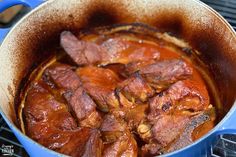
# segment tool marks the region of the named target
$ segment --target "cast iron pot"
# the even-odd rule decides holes
[[[0,0],[0,12],[13,5],[22,4],[32,8],[35,8],[22,19],[11,29],[0,29],[0,36],[3,41],[0,48],[0,110],[1,114],[18,139],[22,144],[30,156],[63,156],[38,144],[25,135],[18,129],[16,121],[15,106],[17,103],[17,95],[20,88],[21,80],[31,71],[33,66],[38,64],[49,55],[51,47],[58,45],[59,35],[62,30],[70,30],[77,31],[83,28],[121,23],[140,22],[148,24],[155,27],[161,31],[170,33],[187,41],[190,45],[201,53],[200,57],[208,66],[218,89],[219,94],[219,98],[222,104],[222,108],[220,112],[225,115],[211,131],[197,141],[190,145],[174,152],[164,155],[167,156],[194,156],[198,157],[207,155],[209,153],[211,144],[215,141],[217,135],[227,133],[236,134],[236,105],[235,101],[236,95],[236,33],[224,19],[211,8],[199,1],[195,0],[102,0],[51,0],[44,2],[40,0]]]

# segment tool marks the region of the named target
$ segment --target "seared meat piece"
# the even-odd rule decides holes
[[[73,59],[73,61],[79,65],[97,64],[120,63],[126,64],[132,61],[148,60],[153,59],[159,59],[160,55],[159,51],[157,51],[154,47],[148,46],[148,45],[144,47],[145,44],[141,44],[137,42],[131,41],[127,41],[123,39],[119,38],[112,38],[105,41],[100,45],[97,44],[92,42],[88,42],[77,39],[77,37],[70,32],[66,31],[65,31],[61,33],[60,41],[61,45],[69,56]]]
[[[164,115],[160,116],[158,120],[157,120],[152,128],[152,135],[154,139],[158,141],[164,148],[166,146],[174,140],[180,135],[184,128],[189,121],[190,120],[188,116],[181,114],[183,115]]]
[[[95,128],[99,127],[100,126],[101,118],[99,114],[96,110],[96,105],[90,97],[84,90],[81,86],[81,82],[79,76],[74,72],[70,66],[63,64],[56,64],[52,66],[51,66],[46,69],[44,74],[50,79],[44,80],[46,82],[51,79],[55,85],[59,88],[53,90],[54,89],[49,89],[54,91],[55,91],[54,94],[58,92],[59,90],[57,89],[62,89],[62,94],[68,102],[68,106],[76,116],[80,126]]]
[[[49,148],[68,155],[76,156],[80,156],[84,153],[85,145],[90,135],[90,129],[84,128],[78,128],[74,120],[68,111],[66,105],[63,104],[56,101],[54,97],[45,89],[44,89],[42,84],[38,83],[35,84],[29,89],[25,103],[25,106],[23,111],[26,119],[26,127],[27,133],[30,137],[38,142],[43,145]]]
[[[123,39],[117,38],[112,38],[107,40],[103,42],[102,41],[101,47],[107,52],[107,56],[103,59],[104,61],[103,65],[104,64],[111,63],[120,63],[122,62],[118,62],[119,58],[121,52],[128,48],[128,47],[127,43],[122,40]]]
[[[158,116],[158,119],[154,121],[145,121],[139,124],[138,129],[138,133],[142,140],[150,144],[153,144],[153,141],[155,141],[154,143],[160,144],[162,148],[163,147],[167,146],[167,145],[178,137],[182,131],[183,127],[189,122],[189,115],[181,114],[173,114],[167,115],[169,114],[165,114]]]
[[[71,98],[69,102],[77,116],[78,120],[82,120],[86,117],[90,115],[94,110],[95,112],[96,105],[93,101],[87,94],[83,89],[82,87],[79,87],[75,92]]]
[[[61,33],[60,41],[61,45],[69,56],[73,59],[73,61],[79,65],[84,65],[93,64],[101,62],[104,57],[102,56],[106,55],[100,46],[92,42],[89,42],[78,40],[75,35],[74,36],[71,32],[65,31]]]
[[[176,81],[188,78],[192,73],[192,68],[187,65],[183,60],[174,59],[172,60],[166,60],[154,63],[140,68],[139,72],[146,80],[152,86],[159,92],[166,88],[171,84],[176,82]]]
[[[59,102],[55,100],[55,98],[45,89],[39,84],[34,84],[29,91],[27,95],[27,96],[24,109],[24,114],[26,118],[26,122],[28,130],[29,135],[33,138],[38,140],[42,137],[40,136],[44,136],[45,132],[42,130],[34,128],[35,123],[41,123],[47,125],[49,125],[44,121],[50,121],[53,126],[59,129],[64,130],[72,130],[76,128],[77,127],[76,123],[68,111],[66,105]]]
[[[141,61],[131,62],[125,65],[125,74],[129,76],[130,75],[137,71],[139,71],[141,68],[146,66],[152,64],[156,63],[157,61],[153,59],[151,59],[149,60]]]
[[[54,131],[47,134],[50,135],[49,138],[44,138],[39,141],[39,143],[40,143],[49,148],[57,151],[60,153],[61,153],[75,157],[82,156],[85,152],[86,148],[86,144],[89,139],[89,138],[91,135],[91,130],[87,128],[78,128],[78,129],[71,131],[64,132],[60,132]],[[47,144],[45,145],[44,144],[45,142]],[[50,144],[51,145],[46,145],[48,144]],[[42,143],[40,142],[41,140],[42,142]]]
[[[193,142],[191,137],[194,130],[196,128],[202,124],[209,120],[209,116],[205,113],[202,112],[193,117],[188,114],[184,113],[171,114],[169,115],[165,114],[161,115],[157,121],[155,121],[154,125],[151,127],[149,127],[149,137],[143,140],[147,141],[147,144],[142,147],[142,152],[143,156],[151,156],[169,152],[177,150],[186,146]]]
[[[161,150],[161,145],[157,143],[153,142],[154,143],[149,143],[142,146],[141,151],[141,153],[140,153],[142,157],[148,157],[157,156],[163,154],[163,152]]]
[[[85,91],[82,87],[78,87],[80,88],[77,88],[69,100],[69,104],[75,113],[79,123],[80,123],[80,126],[95,128],[98,128],[100,125],[102,120],[100,115],[96,110],[96,105],[90,97]]]
[[[172,143],[171,144],[168,148],[165,149],[165,152],[171,152],[182,148],[192,143],[193,142],[192,138],[192,134],[194,130],[195,129],[206,122],[210,120],[210,118],[208,114],[204,113],[199,113],[199,114],[191,118],[190,122],[186,125],[184,130],[180,137]]]
[[[204,84],[200,84],[195,81],[189,80],[183,80],[185,81],[180,81],[178,82],[174,85],[169,88],[168,93],[170,95],[172,95],[173,100],[177,100],[178,102],[177,108],[180,110],[190,110],[199,111],[207,109],[210,103],[209,101],[209,97],[208,92],[205,85]]]
[[[87,66],[89,67],[85,67],[79,68],[77,69],[77,73],[80,77],[84,88],[88,93],[95,101],[97,103],[98,107],[101,111],[107,112],[110,108],[115,108],[119,107],[119,103],[117,98],[116,97],[114,90],[117,84],[120,80],[118,76],[112,71],[108,69],[99,68],[91,66]]]
[[[150,102],[150,110],[151,114],[149,116],[150,120],[156,117],[162,112],[166,112],[172,109],[183,110],[197,111],[201,111],[207,109],[209,105],[209,96],[206,88],[205,85],[199,84],[194,81],[189,80],[185,80],[183,81],[179,81],[172,85],[171,85],[169,89],[160,94],[153,98]]]
[[[121,131],[121,132],[125,131],[125,130],[127,126],[126,122],[122,119],[112,114],[108,114],[104,116],[102,124],[100,128],[100,130],[104,132],[107,131]]]
[[[118,90],[129,100],[133,102],[135,101],[133,100],[138,100],[143,102],[147,101],[147,98],[152,96],[154,95],[154,91],[153,90],[143,79],[139,73],[136,73],[118,85]]]
[[[97,128],[101,125],[102,119],[100,113],[97,111],[92,112],[88,117],[85,118],[87,119],[82,120],[79,122],[80,126],[85,127],[93,128]]]
[[[140,43],[136,41],[129,41],[125,39],[120,38],[116,37],[118,38],[111,38],[105,41],[101,44],[101,46],[107,53],[107,58],[104,59],[104,62],[113,63],[119,63],[126,64],[131,62],[142,61],[147,61],[151,59],[159,59],[160,57],[160,53],[153,45],[145,43]]]
[[[185,80],[183,81],[179,81],[170,86],[170,88],[153,98],[150,102],[150,111],[147,117],[148,119],[147,123],[140,124],[138,128],[138,132],[141,138],[148,143],[142,148],[143,154],[148,155],[157,155],[164,152],[164,153],[172,151],[183,147],[192,142],[191,134],[196,127],[206,122],[210,117],[203,113],[201,113],[209,108],[209,97],[205,85],[195,81],[189,80]]]
[[[102,132],[102,137],[104,142],[106,143],[110,143],[115,141],[122,135],[125,130],[127,130],[127,125],[125,121],[123,119],[112,114],[109,114],[105,115],[104,119],[101,125],[100,129]]]
[[[81,84],[81,82],[79,78],[75,72],[73,71],[71,66],[64,64],[57,63],[49,67],[45,70],[44,75],[50,79],[58,88],[61,88],[65,90],[69,90],[73,91],[77,89]]]
[[[89,139],[86,144],[86,148],[84,153],[82,157],[100,157],[102,156],[103,144],[101,138],[100,139],[101,135],[100,132],[97,130],[93,130],[91,136],[90,135]]]
[[[129,128],[130,128],[135,131],[137,131],[137,127],[139,126],[140,122],[146,118],[146,112],[148,108],[148,105],[146,104],[141,104],[143,105],[138,105],[135,107],[126,111],[125,118],[125,119],[128,123]]]
[[[138,153],[138,149],[137,144],[131,133],[128,131],[126,131],[114,142],[110,144],[105,145],[105,148],[103,152],[103,157],[133,157],[137,157]]]

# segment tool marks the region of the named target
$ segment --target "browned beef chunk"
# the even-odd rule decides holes
[[[125,72],[123,72],[127,75],[130,75],[137,71],[139,71],[141,68],[146,66],[152,64],[156,63],[157,61],[153,59],[148,60],[142,61],[131,62],[125,65]]]
[[[141,149],[141,153],[140,153],[142,157],[150,157],[160,155],[164,153],[160,151],[161,149],[161,145],[157,143],[149,143],[144,145],[143,145]]]
[[[79,122],[80,126],[85,127],[94,128],[98,128],[101,124],[102,120],[101,115],[98,111],[95,111],[93,112],[87,117],[83,120],[82,120]]]
[[[182,148],[192,143],[193,142],[192,138],[192,134],[194,130],[195,129],[201,125],[205,123],[210,120],[210,118],[208,114],[204,113],[199,113],[199,114],[191,118],[190,122],[185,126],[183,132],[179,137],[179,138],[172,143],[171,143],[169,147],[165,149],[165,152],[171,152]]]
[[[63,130],[72,130],[76,128],[77,126],[74,120],[68,111],[66,105],[59,102],[55,100],[53,96],[45,89],[39,84],[34,84],[31,88],[28,93],[24,109],[24,114],[26,117],[27,124],[27,128],[30,129],[29,132],[30,136],[31,136],[35,139],[40,139],[44,134],[43,130],[34,130],[34,128],[30,125],[34,125],[34,123],[43,123],[48,120],[50,120],[55,127],[60,128]],[[53,115],[51,114],[54,113]]]
[[[105,64],[108,63],[119,63],[118,60],[121,52],[128,48],[128,47],[127,43],[123,42],[122,39],[118,38],[112,38],[107,40],[103,42],[102,41],[101,47],[103,47],[103,48],[107,53],[107,57],[106,55],[104,59],[103,59]]]
[[[202,124],[209,120],[209,115],[203,112],[202,112],[193,117],[188,114],[183,113],[173,114],[168,115],[166,114],[161,115],[159,118],[151,128],[149,128],[151,131],[148,139],[146,139],[147,143],[147,144],[142,147],[142,154],[144,154],[144,156],[148,156],[157,155],[163,153],[171,152],[177,150],[186,146],[193,142],[191,137],[194,130],[196,128]]]
[[[152,135],[156,141],[157,140],[164,148],[166,146],[173,141],[180,135],[183,130],[185,125],[189,122],[189,117],[184,115],[163,115],[161,116],[160,116],[158,120],[157,120],[152,128]]]
[[[102,61],[104,53],[104,52],[100,46],[94,43],[90,42],[82,41],[77,39],[75,35],[74,36],[71,32],[65,31],[61,33],[61,36],[60,41],[61,45],[69,56],[73,59],[73,61],[79,65],[83,65],[94,64]]]
[[[55,85],[59,88],[57,88],[53,90],[52,88],[48,89],[53,92],[55,96],[61,88],[62,94],[65,99],[67,100],[69,108],[74,113],[77,118],[80,125],[80,126],[96,128],[100,125],[101,118],[99,114],[96,110],[96,105],[90,97],[84,90],[81,86],[81,82],[79,76],[74,72],[70,66],[62,64],[56,64],[52,66],[51,66],[45,70],[45,74],[48,78],[52,80]],[[49,80],[47,79],[43,81],[47,82]],[[60,96],[57,97],[61,97],[61,94]]]
[[[73,71],[71,66],[64,64],[57,63],[59,64],[55,64],[47,68],[44,73],[55,85],[59,88],[61,88],[65,90],[69,90],[73,91],[77,89],[81,84],[81,82],[79,78],[75,72]]]
[[[125,39],[120,38],[116,37],[118,38],[111,38],[105,41],[101,44],[101,46],[107,53],[107,58],[104,59],[104,62],[113,63],[119,63],[126,64],[131,62],[142,61],[147,61],[151,59],[158,59],[160,58],[160,54],[159,51],[149,44],[144,43],[140,44],[139,42],[135,41],[129,41]]]
[[[141,76],[139,73],[136,73],[118,85],[118,89],[127,99],[131,101],[138,100],[144,102],[148,100],[146,99],[154,95],[154,91],[153,90],[145,81]]]
[[[140,68],[140,73],[146,80],[146,81],[150,83],[150,85],[157,89],[157,92],[162,90],[166,88],[171,84],[176,82],[176,81],[188,78],[192,73],[192,68],[187,65],[183,60],[174,59],[172,60],[166,60],[154,63]]]
[[[104,142],[106,143],[110,143],[115,141],[122,135],[125,130],[127,130],[127,125],[125,121],[123,119],[112,114],[109,114],[105,115],[104,119],[100,128],[100,129],[102,132],[102,137]]]
[[[78,120],[82,120],[86,117],[90,115],[95,109],[96,108],[96,104],[93,101],[87,94],[82,87],[79,87],[75,92],[71,98],[70,100],[70,104],[75,112],[78,119]]]
[[[100,115],[96,110],[96,105],[92,99],[90,97],[85,91],[82,87],[78,87],[80,88],[77,88],[69,100],[69,104],[75,113],[79,123],[80,123],[80,126],[95,128],[99,127],[102,120]]]
[[[73,61],[79,65],[97,64],[101,64],[120,63],[126,64],[132,61],[136,61],[154,59],[159,59],[160,55],[159,51],[158,51],[154,48],[150,46],[143,47],[143,45],[137,42],[128,41],[120,38],[112,38],[105,41],[101,43],[101,45],[91,42],[82,41],[76,38],[77,37],[70,32],[66,31],[65,31],[61,33],[61,37],[60,39],[61,45],[69,56],[73,59]]]
[[[149,116],[150,119],[154,119],[162,112],[166,112],[172,109],[182,110],[197,111],[201,111],[207,109],[209,105],[209,96],[206,87],[202,85],[195,83],[195,81],[187,80],[183,80],[185,81],[179,81],[172,85],[171,85],[169,89],[160,94],[153,98],[150,102],[150,109],[151,113]]]
[[[23,110],[26,120],[26,127],[27,133],[30,137],[38,142],[43,145],[49,148],[68,155],[76,156],[80,156],[84,153],[85,145],[90,135],[90,129],[84,128],[78,128],[74,120],[68,111],[66,105],[63,104],[55,100],[55,98],[45,89],[43,87],[40,83],[35,84],[29,89],[25,104],[24,111]]]
[[[133,129],[131,130],[137,131],[137,128],[141,122],[142,121],[146,118],[146,113],[148,108],[148,104],[139,104],[141,105],[137,105],[137,106],[126,111],[125,118],[125,119],[128,123],[129,128]]]
[[[118,76],[112,71],[108,69],[99,68],[97,67],[90,66],[86,67],[80,68],[77,69],[77,73],[80,77],[84,88],[88,93],[95,101],[97,103],[98,107],[101,111],[107,112],[110,108],[115,108],[119,107],[119,103],[114,91],[115,88],[117,83],[121,81],[120,80]]]
[[[126,131],[114,142],[110,144],[105,145],[105,148],[103,152],[103,156],[106,157],[121,157],[119,156],[126,157],[137,157],[138,153],[138,149],[137,144],[131,133],[128,131]]]
[[[87,128],[81,128],[68,132],[61,132],[57,133],[56,131],[54,132],[50,132],[52,133],[47,135],[51,135],[50,138],[43,138],[41,141],[45,142],[47,144],[51,143],[51,145],[45,145],[50,149],[52,149],[57,151],[60,153],[61,153],[75,157],[82,156],[85,152],[86,148],[86,144],[89,139],[89,138],[91,135],[91,130],[90,130]]]
[[[142,147],[142,153],[147,156],[153,155],[157,155],[161,153],[164,153],[179,149],[183,147],[192,142],[191,134],[196,127],[206,122],[210,118],[204,113],[209,107],[209,97],[205,86],[200,83],[190,80],[186,80],[182,81],[179,81],[170,86],[167,90],[154,97],[150,102],[149,114],[147,115],[148,120],[138,125],[138,134],[147,144]]]
[[[90,135],[89,139],[86,144],[86,148],[84,153],[82,157],[100,157],[102,156],[103,144],[103,143],[100,137],[101,137],[101,135],[99,131],[97,130],[93,130],[91,136]]]
[[[184,114],[163,114],[159,116],[158,115],[158,119],[154,121],[145,121],[139,124],[138,129],[138,133],[142,140],[150,144],[156,143],[160,145],[159,147],[164,147],[166,146],[178,137],[182,131],[183,127],[186,125],[189,120],[189,116]]]
[[[126,129],[127,125],[125,121],[124,120],[120,118],[115,116],[116,115],[110,114],[108,114],[104,116],[102,124],[100,128],[100,130],[105,132],[106,131],[122,131],[122,132]]]

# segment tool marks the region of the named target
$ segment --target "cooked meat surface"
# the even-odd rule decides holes
[[[138,153],[137,143],[136,142],[132,135],[129,131],[125,131],[127,132],[123,132],[123,134],[114,142],[110,144],[107,144],[103,152],[103,156],[106,157],[121,157],[119,156],[126,157],[136,157]]]
[[[193,142],[191,136],[195,128],[208,121],[209,121],[209,116],[207,113],[201,112],[194,116],[192,116],[189,114],[184,113],[164,114],[160,115],[158,120],[152,121],[153,125],[143,124],[142,125],[146,127],[146,134],[139,132],[141,138],[145,138],[143,140],[147,142],[142,148],[142,152],[143,156],[152,156],[156,154],[160,154],[170,152],[181,148]]]
[[[45,133],[44,130],[39,129],[35,128],[34,127],[36,123],[41,123],[46,126],[50,125],[45,121],[50,121],[53,126],[63,130],[72,130],[76,128],[77,126],[76,122],[74,120],[68,111],[66,105],[59,102],[55,100],[55,98],[45,89],[39,84],[34,84],[29,91],[26,100],[26,104],[24,110],[24,115],[26,116],[26,120],[27,124],[30,129],[28,133],[35,139],[40,139],[43,134]],[[43,129],[51,129],[46,127]]]
[[[193,142],[192,138],[192,134],[194,130],[195,129],[201,125],[209,121],[210,119],[209,115],[205,113],[199,113],[199,114],[191,118],[189,124],[188,122],[184,128],[183,132],[179,138],[172,143],[170,145],[167,149],[164,150],[167,152],[171,152],[175,150],[177,150],[186,146],[192,143]]]
[[[55,150],[61,153],[69,155],[74,157],[83,156],[84,152],[85,153],[87,141],[88,141],[90,136],[91,136],[91,130],[90,130],[87,128],[81,128],[68,132],[61,132],[55,133],[57,132],[52,132],[51,137],[47,138],[43,138],[42,141],[48,144],[49,144],[51,139],[53,140],[53,142],[52,146],[56,146],[57,148],[58,146],[60,147],[53,150]],[[49,146],[45,146],[51,149],[53,149]],[[40,144],[40,141],[39,142]]]
[[[160,53],[158,50],[151,46],[150,45],[146,47],[144,46],[146,43],[139,44],[141,43],[134,41],[128,41],[124,39],[117,37],[115,38],[111,38],[105,41],[101,44],[101,46],[107,53],[109,57],[104,60],[105,62],[112,63],[119,63],[126,64],[131,62],[142,61],[147,61],[151,59],[153,59],[158,60],[160,57]]]
[[[63,97],[67,101],[67,105],[69,108],[75,115],[80,123],[80,126],[95,128],[96,128],[100,126],[101,118],[100,114],[96,111],[96,105],[92,99],[86,92],[81,85],[82,85],[81,81],[79,77],[72,69],[69,65],[61,64],[56,64],[52,66],[51,66],[46,69],[44,74],[48,78],[44,81],[48,84],[48,81],[52,80],[52,83],[49,84],[51,86],[57,86],[57,89],[49,89],[57,92],[57,90],[62,90],[62,94],[58,97]],[[55,92],[53,93],[56,94]]]
[[[88,42],[80,40],[74,35],[71,32],[65,31],[61,33],[60,41],[61,45],[69,56],[73,59],[73,61],[79,65],[86,65],[100,63],[100,64],[121,63],[126,64],[132,61],[136,61],[154,59],[159,59],[160,55],[159,50],[158,52],[155,48],[149,47],[143,47],[141,43],[135,42],[131,42],[120,39],[122,38],[117,38],[109,39],[105,41],[100,45],[97,44],[92,42]]]
[[[65,31],[61,33],[61,36],[60,41],[61,45],[69,56],[73,59],[73,61],[79,65],[83,65],[94,64],[102,61],[103,57],[103,55],[107,55],[106,54],[99,45],[96,44],[91,42],[88,42],[77,39],[77,37],[70,32],[66,31]]]
[[[97,130],[93,130],[90,137],[89,138],[86,144],[85,152],[83,153],[82,157],[102,157],[102,155],[103,143],[101,139],[101,135],[99,131]]]
[[[156,91],[160,91],[166,88],[171,84],[176,82],[179,80],[185,79],[191,76],[192,72],[192,68],[187,65],[183,60],[175,59],[171,60],[166,60],[154,63],[140,68],[139,73],[144,77],[146,81],[150,83],[151,85],[152,86],[158,90]]]
[[[166,115],[164,114],[159,117],[159,118],[155,123],[152,128],[152,134],[155,140],[157,140],[161,145],[165,147],[166,146],[179,136],[179,135],[183,130],[183,126],[184,126],[188,123],[189,119],[189,117],[184,115]]]
[[[138,33],[129,33],[127,30],[110,34],[106,31],[95,30],[92,34],[85,32],[77,36],[68,31],[61,32],[60,45],[64,50],[63,55],[55,56],[56,60],[51,60],[47,64],[43,63],[30,77],[29,81],[22,93],[23,114],[26,134],[34,140],[48,148],[67,155],[78,157],[120,157],[155,156],[174,151],[190,144],[213,127],[216,114],[209,95],[207,85],[200,72],[201,67],[195,64],[195,60],[188,59],[186,54],[181,52],[179,47],[160,38],[153,37],[150,33],[147,37]]]
[[[108,131],[121,131],[121,132],[125,131],[125,130],[127,126],[126,122],[122,119],[112,114],[108,114],[104,116],[102,124],[100,128],[100,130],[105,132]]]
[[[44,73],[46,77],[50,80],[59,88],[61,88],[65,90],[71,90],[73,91],[77,89],[81,84],[81,82],[79,78],[74,71],[73,71],[71,66],[64,64],[63,64],[57,63],[59,64],[55,64],[47,68]]]
[[[82,87],[79,87],[75,92],[71,98],[70,101],[69,101],[73,109],[76,113],[76,115],[79,121],[80,120],[81,120],[88,116],[94,111],[95,111],[96,105],[93,101],[87,94]]]
[[[149,106],[147,105],[149,104],[143,104],[141,105],[137,105],[137,106],[133,108],[128,110],[125,115],[125,120],[127,121],[129,128],[130,128],[136,132],[137,132],[137,128],[142,121],[146,118],[146,114]]]
[[[167,112],[174,109],[175,110],[181,110],[198,111],[202,111],[207,109],[209,105],[209,96],[207,90],[204,86],[200,86],[193,81],[189,80],[185,80],[183,81],[179,81],[174,84],[170,86],[170,88],[162,93],[161,93],[155,97],[150,101],[150,109],[151,113],[149,117],[151,119],[155,119],[162,112]]]
[[[88,93],[95,101],[98,105],[99,109],[102,111],[106,111],[106,112],[111,108],[115,108],[119,107],[119,103],[114,91],[116,87],[116,84],[121,81],[120,80],[118,76],[112,71],[108,69],[105,69],[92,66],[87,66],[89,67],[82,67],[77,69],[77,73],[80,77],[83,84],[83,86]]]
[[[127,99],[131,101],[136,99],[143,102],[147,101],[148,98],[154,95],[154,91],[145,81],[139,73],[135,73],[135,74],[124,81],[118,85],[118,90],[122,92],[122,93]]]
[[[90,130],[86,128],[78,128],[76,122],[68,111],[66,105],[56,101],[54,97],[45,89],[39,84],[34,84],[30,89],[27,96],[24,110],[24,114],[26,118],[27,134],[32,138],[41,144],[49,148],[68,155],[77,156],[81,156],[85,148],[84,146],[86,143],[90,135]]]
[[[127,124],[123,119],[118,116],[116,116],[112,114],[106,114],[104,118],[101,126],[100,129],[102,132],[102,137],[104,142],[107,143],[111,143],[115,141],[121,136],[122,136],[124,131],[127,130]]]
[[[151,64],[153,64],[157,62],[156,60],[151,59],[149,60],[141,61],[131,62],[125,65],[125,70],[123,71],[125,71],[123,75],[126,74],[126,75],[130,75],[134,73],[135,72],[139,71],[141,68]]]
[[[102,120],[100,115],[96,110],[96,105],[89,95],[86,92],[83,88],[84,87],[79,87],[73,94],[70,99],[69,102],[69,104],[73,110],[76,115],[77,118],[80,123],[80,126],[95,128],[97,128],[100,126],[101,120]]]

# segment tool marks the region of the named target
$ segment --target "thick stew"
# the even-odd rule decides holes
[[[46,61],[33,72],[33,78],[24,91],[22,102],[23,129],[28,136],[48,148],[67,155],[90,157],[120,157],[153,156],[174,151],[192,143],[214,127],[215,115],[215,105],[210,95],[210,89],[201,69],[195,60],[194,49],[181,47],[181,40],[171,37],[165,33],[159,33],[160,37],[154,38],[149,34],[125,31],[117,31],[109,33],[100,29],[78,34],[67,31],[63,31],[60,35],[60,45],[61,49],[53,59]]]

